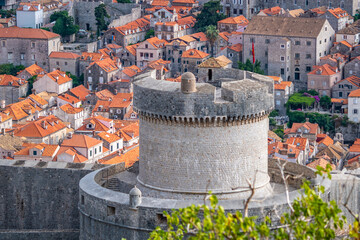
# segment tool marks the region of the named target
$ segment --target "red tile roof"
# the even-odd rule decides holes
[[[340,8],[337,8],[333,9],[328,9],[328,13],[329,12],[334,16],[339,19],[339,18],[348,17],[349,17],[349,14],[344,10]]]
[[[101,141],[83,134],[73,134],[71,138],[72,139],[66,139],[62,142],[61,146],[85,148],[91,148],[103,142]]]
[[[68,82],[73,80],[66,74],[66,73],[59,70],[55,70],[51,72],[46,74],[46,76],[47,76],[55,82],[60,85]]]
[[[80,55],[74,53],[68,52],[56,52],[54,51],[50,53],[49,58],[56,58],[71,59],[75,59],[80,58]]]
[[[308,73],[308,74],[315,75],[333,75],[337,73],[338,71],[336,67],[333,67],[328,64],[325,64],[321,66],[316,66],[312,67],[315,69]]]
[[[125,162],[125,167],[131,167],[134,163],[138,161],[139,157],[139,146],[136,146],[136,147],[124,153],[119,155],[118,151],[110,155],[105,158],[99,160],[99,163],[104,164],[116,164],[120,163]]]
[[[209,54],[195,49],[190,49],[184,52],[183,53],[181,57],[184,58],[192,58],[201,59],[205,58],[209,56]]]
[[[76,108],[70,105],[71,104],[66,104],[64,105],[63,105],[59,108],[62,110],[66,113],[69,114],[75,114],[83,111],[85,109],[81,108]]]
[[[118,93],[118,94],[114,96],[114,97],[110,103],[109,107],[112,108],[123,108],[128,107],[130,106],[132,102],[133,94],[131,93]]]
[[[347,96],[350,97],[360,97],[360,89],[355,90],[351,91],[349,95]]]
[[[140,122],[136,121],[134,123],[124,127],[120,129],[117,133],[117,135],[123,138],[124,142],[127,142],[134,138],[138,137],[139,135],[139,123]]]
[[[80,85],[74,88],[70,89],[70,92],[75,96],[82,101],[86,100],[86,96],[88,96],[89,95],[91,91],[84,87],[84,85]]]
[[[243,48],[243,45],[239,43],[234,45],[233,45],[228,48],[230,49],[237,52],[242,52]]]
[[[40,67],[36,64],[34,64],[28,67],[23,70],[24,71],[28,72],[31,76],[39,75],[43,75],[47,72],[45,70]],[[22,71],[18,74],[20,75]]]
[[[282,8],[278,6],[277,6],[270,8],[261,10],[260,12],[262,12],[269,16],[272,16],[277,15],[281,12]]]
[[[114,134],[105,132],[101,132],[97,134],[100,138],[109,143],[112,143],[121,139],[120,137]]]
[[[21,86],[27,83],[28,82],[17,77],[10,75],[0,75],[0,85],[3,86]]]
[[[306,165],[306,166],[314,169],[318,169],[315,167],[320,166],[322,166],[320,167],[326,168],[327,164],[330,164],[332,169],[335,170],[336,168],[336,166],[323,158],[320,158],[316,160]]]
[[[249,23],[249,21],[242,15],[234,17],[229,17],[218,22],[218,23],[229,24],[235,24],[243,26],[247,26]]]
[[[115,95],[107,89],[104,89],[95,93],[96,97],[100,100],[108,101],[112,99]]]
[[[110,130],[110,125],[113,120],[103,117],[99,115],[99,116],[92,117],[84,120],[84,122],[82,126],[77,129],[77,131],[94,131],[99,132],[106,131],[106,132]],[[86,125],[90,122],[95,125],[95,128],[93,129],[88,129]]]
[[[150,22],[148,19],[144,18],[141,18],[126,24],[122,26],[116,27],[114,29],[123,35],[128,35],[133,34],[139,31],[147,31],[150,26]]]
[[[58,161],[58,156],[61,154],[65,153],[69,155],[73,156],[74,160],[72,161],[75,163],[82,163],[88,161],[88,159],[75,149],[76,148],[64,146],[60,146],[60,148],[53,160],[54,161]]]
[[[25,145],[26,147],[14,153],[14,155],[19,156],[30,156],[31,154],[30,150],[34,148],[36,148],[42,151],[42,153],[43,154],[36,156],[40,158],[43,156],[51,157],[55,155],[59,149],[59,146],[57,145],[51,145],[43,143],[38,144],[34,143],[35,144],[31,143]]]
[[[77,98],[72,96],[72,95],[65,93],[64,94],[58,95],[58,97],[57,98],[67,102],[71,104],[74,104],[79,102],[82,101]]]
[[[94,62],[90,64],[88,68],[92,66],[92,65],[96,65],[98,66],[102,69],[107,72],[111,72],[119,70],[119,68],[116,62],[110,58],[105,58],[105,59],[97,61],[94,61]]]
[[[306,128],[309,132],[307,133],[312,134],[317,134],[318,129],[319,125],[318,124],[314,124],[309,122],[304,122],[306,123],[293,123],[293,124],[289,132],[290,133],[297,133],[297,130],[302,127]]]
[[[24,28],[20,28],[15,26],[7,28],[0,28],[0,38],[8,38],[13,39],[11,38],[30,39],[45,39],[47,40],[55,38],[60,38],[60,35],[41,29]]]

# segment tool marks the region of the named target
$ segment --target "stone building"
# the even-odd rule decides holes
[[[334,98],[338,98],[342,99],[344,98],[346,99],[350,93],[351,92],[355,90],[360,88],[360,77],[355,76],[351,76],[335,83],[333,87],[332,88],[332,97]]]
[[[352,25],[351,25],[344,28],[337,32],[336,33],[336,42],[347,41],[350,45],[355,46],[359,44],[360,42],[360,28],[355,27]]]
[[[35,63],[39,66],[45,69],[48,69],[48,57],[51,52],[55,51],[59,51],[60,47],[60,35],[40,29],[36,29],[13,27],[8,28],[0,28],[0,51],[1,55],[0,60],[0,64],[11,63],[17,65],[21,64],[27,67]]]
[[[138,43],[136,44],[135,44],[124,47],[121,53],[121,62],[123,67],[128,67],[136,64],[136,50],[139,45],[139,43]]]
[[[340,42],[335,42],[333,47],[330,50],[330,54],[340,53],[341,54],[346,55],[350,55],[351,52],[353,48],[353,46],[345,40],[344,40]]]
[[[242,53],[243,51],[242,44],[238,43],[233,45],[225,47],[219,52],[217,54],[218,56],[222,55],[226,57],[231,60],[233,64],[232,65],[233,68],[238,68],[239,61],[240,62],[242,62]]]
[[[288,100],[290,96],[290,95],[294,93],[294,86],[292,82],[288,81],[284,81],[279,77],[273,76],[269,76],[274,79],[274,91],[275,95],[274,98],[275,104],[275,108],[279,113],[281,115],[286,115],[286,107],[285,105]]]
[[[59,70],[55,70],[42,76],[37,79],[33,84],[33,88],[36,94],[37,93],[43,92],[45,91],[47,92],[60,94],[65,92],[72,88],[73,84],[73,80],[64,72]]]
[[[137,62],[136,65],[141,68],[143,68],[147,66],[148,62],[154,61],[160,59],[165,59],[165,47],[168,42],[166,40],[157,38],[158,37],[152,37],[140,43],[136,50],[136,58]]]
[[[28,89],[28,82],[17,77],[10,75],[0,75],[0,99],[5,101],[5,105],[6,105],[18,102],[20,97],[25,97],[27,93]]]
[[[37,75],[42,75],[46,74],[46,71],[42,68],[37,65],[38,64],[34,64],[26,68],[18,73],[17,77],[23,79],[23,80],[27,80],[32,77],[39,76]]]
[[[79,60],[79,73],[81,74],[85,74],[85,71],[88,66],[89,68],[89,65],[96,61],[99,61],[110,57],[109,55],[96,52],[82,52],[81,56]]]
[[[284,80],[294,82],[295,90],[306,89],[307,85],[307,78],[306,73],[311,71],[312,66],[317,65],[322,57],[328,55],[334,39],[334,31],[326,19],[304,18],[263,17],[256,16],[251,21],[243,34],[243,49],[247,49],[243,53],[243,59],[244,63],[248,59],[252,59],[252,44],[254,43],[255,56],[256,60],[260,61],[264,69],[266,75],[281,76]]]
[[[14,8],[16,4],[16,0],[7,0],[0,2],[0,9],[9,10],[13,9]]]
[[[233,32],[243,32],[246,28],[249,22],[243,15],[241,15],[239,16],[233,17],[229,17],[220,21],[218,21],[217,25],[218,29],[221,33],[222,31]]]
[[[176,21],[170,22],[157,22],[155,25],[155,36],[160,39],[164,39],[168,41],[172,39],[180,37],[194,33],[193,32],[193,28],[195,24],[196,20],[194,17],[190,16],[182,18],[181,18]]]
[[[258,0],[251,1],[241,0],[221,0],[222,12],[224,14],[228,17],[235,17],[241,15],[243,15],[245,18],[250,19],[258,13],[263,7],[262,1]]]
[[[85,109],[81,107],[73,107],[72,105],[68,104],[64,104],[57,109],[55,113],[56,117],[57,117],[63,121],[65,122],[69,122],[72,128],[76,130],[77,129],[81,126],[85,117]]]
[[[74,75],[76,76],[80,76],[81,74],[79,71],[79,61],[80,55],[74,53],[68,52],[52,52],[49,56],[49,71],[60,70],[64,72],[69,72]]]
[[[261,1],[263,7],[267,8],[272,7],[279,6],[284,9],[297,9],[301,8],[302,9],[307,10],[320,7],[320,6],[324,6],[326,8],[339,8],[343,9],[351,15],[355,15],[356,14],[356,10],[359,8],[358,4],[358,0],[330,0],[332,1],[326,0],[312,0],[302,1],[298,0],[294,2],[294,0],[285,0],[281,1],[277,0],[260,0],[260,3]]]
[[[358,123],[360,122],[360,90],[359,89],[352,91],[348,96],[348,114],[349,120],[353,122]]]
[[[232,64],[231,60],[222,55],[220,56],[215,58],[213,57],[208,59],[197,66],[199,71],[198,74],[198,82],[212,82],[215,80],[214,71],[218,72],[222,69],[224,70],[228,68],[231,68]]]
[[[105,59],[93,62],[87,68],[84,73],[84,81],[85,87],[86,85],[89,90],[95,90],[102,84],[106,84],[114,80],[114,76],[118,73],[121,64],[117,60],[113,60],[110,58],[105,58]]]
[[[350,15],[344,10],[340,8],[337,8],[333,9],[329,9],[323,14],[318,18],[323,18],[328,20],[330,24],[335,31],[336,33],[340,30],[344,29],[346,27],[350,24],[352,24],[354,20],[352,16]]]
[[[43,14],[43,6],[38,2],[21,2],[16,10],[16,24],[18,27],[27,28],[39,28],[43,26],[44,25],[43,18],[44,18]]]
[[[320,66],[314,66],[314,67],[313,71],[309,72],[308,75],[308,82],[307,89],[312,89],[316,91],[322,96],[327,96],[331,97],[331,90],[335,83],[341,80],[342,76],[341,77],[341,72],[336,68],[338,67],[333,67],[327,64]]]
[[[197,66],[203,62],[207,59],[208,59],[210,55],[207,53],[194,49],[190,49],[182,53],[181,59],[182,65],[182,70],[181,72],[182,74],[189,71],[189,72],[193,72],[196,76],[198,72],[198,70]]]
[[[285,132],[285,136],[286,138],[297,137],[303,137],[309,139],[310,142],[312,142],[316,141],[317,135],[321,133],[320,130],[319,125],[315,123],[310,123],[308,118],[307,118],[305,123],[293,123],[292,127],[283,131]]]
[[[355,58],[354,59],[346,64],[344,70],[344,77],[347,78],[351,76],[355,76],[360,77],[360,56]]]

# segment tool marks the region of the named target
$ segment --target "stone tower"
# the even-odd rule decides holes
[[[248,180],[255,185],[257,196],[267,196],[272,192],[269,184],[267,150],[268,114],[273,108],[273,85],[264,77],[249,79],[244,76],[245,72],[232,69],[223,69],[219,76],[231,76],[236,78],[218,78],[217,84],[201,83],[196,83],[192,73],[183,73],[181,84],[175,82],[159,81],[152,78],[147,78],[134,82],[134,106],[140,117],[140,157],[139,174],[137,178],[140,188],[175,197],[196,198],[210,191],[224,198],[245,197],[249,194]]]

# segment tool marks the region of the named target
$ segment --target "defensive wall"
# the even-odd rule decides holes
[[[7,160],[0,160],[0,239],[15,239],[19,240],[24,239],[38,239],[36,240],[61,239],[74,240],[79,238],[79,214],[77,206],[78,202],[79,190],[78,184],[81,178],[96,169],[102,167],[102,165],[88,164],[79,164],[60,162],[17,161]]]

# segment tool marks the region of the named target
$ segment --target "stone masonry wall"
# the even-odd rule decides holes
[[[78,196],[79,193],[78,184],[81,178],[92,171],[93,165],[60,163],[56,162],[17,161],[1,160],[0,163],[0,239],[69,239],[78,239],[79,235],[79,227]]]

